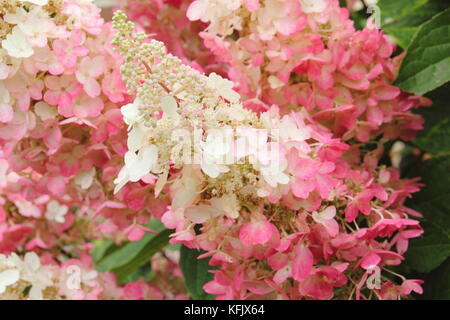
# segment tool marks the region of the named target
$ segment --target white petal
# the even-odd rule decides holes
[[[170,115],[168,116],[173,116],[177,115],[177,111],[178,105],[174,97],[173,97],[169,95],[162,98],[161,103],[161,107],[165,114]]]
[[[25,254],[24,261],[28,267],[29,266],[31,269],[32,270],[38,270],[40,266],[40,260],[36,253],[34,252],[28,252]]]
[[[20,276],[20,272],[16,269],[11,269],[0,272],[0,294],[4,292],[7,286],[11,285],[15,283],[19,280]]]

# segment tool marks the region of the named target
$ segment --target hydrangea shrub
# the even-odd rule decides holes
[[[347,10],[338,0],[194,0],[122,1],[111,22],[105,22],[98,7],[86,0],[6,0],[1,2],[0,104],[0,297],[7,299],[180,299],[195,298],[184,263],[193,252],[196,260],[204,262],[207,281],[197,289],[216,299],[408,299],[412,293],[423,294],[423,280],[401,274],[411,239],[423,237],[424,229],[419,220],[428,216],[427,207],[414,205],[414,196],[423,186],[418,177],[408,177],[385,159],[393,142],[414,140],[430,111],[414,111],[432,105],[424,90],[411,88],[410,54],[397,54],[393,36],[387,35],[372,17],[363,29],[356,29],[352,18],[361,3],[349,2]],[[445,25],[445,16],[436,22]]]

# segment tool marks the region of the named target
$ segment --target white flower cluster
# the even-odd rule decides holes
[[[47,288],[53,285],[51,277],[51,273],[49,269],[41,265],[39,258],[33,251],[25,254],[23,261],[18,255],[14,253],[7,257],[7,256],[0,254],[0,296],[4,296],[16,299],[25,295],[24,291],[30,289],[27,295],[30,300],[39,300],[43,299],[43,291]]]
[[[125,156],[125,164],[115,181],[117,193],[128,181],[135,182],[155,174],[159,179],[158,191],[164,186],[170,168],[182,169],[185,164],[199,165],[205,177],[215,179],[226,173],[244,180],[243,170],[252,176],[260,175],[262,179],[256,179],[262,188],[276,188],[278,184],[288,184],[290,178],[286,172],[287,162],[282,152],[282,144],[294,143],[302,148],[310,137],[309,129],[300,121],[295,121],[292,117],[286,116],[281,119],[277,112],[270,112],[258,118],[256,114],[244,108],[240,102],[240,95],[233,90],[233,83],[214,73],[206,76],[183,64],[178,58],[166,53],[163,44],[155,40],[143,44],[142,34],[132,37],[133,26],[126,19],[125,15],[119,11],[114,16],[113,23],[118,32],[114,43],[118,45],[126,63],[122,70],[123,78],[132,90],[137,92],[136,101],[121,108],[124,121],[129,125],[128,144],[128,151]],[[185,159],[173,150],[188,150],[198,161],[186,163]],[[249,132],[255,129],[264,130],[256,140]],[[233,165],[237,162],[245,165],[237,166]]]

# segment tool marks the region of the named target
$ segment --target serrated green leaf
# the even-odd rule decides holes
[[[411,42],[415,34],[421,25],[429,20],[434,16],[444,10],[449,6],[450,2],[440,0],[414,1],[406,6],[405,7],[404,0],[390,0],[386,1],[380,1],[379,3],[382,19],[382,26],[384,31],[396,39],[399,46],[406,50]]]
[[[395,84],[405,91],[417,94],[424,94],[442,85],[450,80],[450,8],[435,16],[430,20],[421,26],[408,48],[408,52],[402,64],[399,75]]]
[[[214,296],[206,293],[203,289],[204,284],[213,279],[213,274],[208,271],[216,269],[213,267],[209,266],[209,259],[197,259],[200,255],[206,252],[194,249],[190,249],[184,246],[182,246],[180,250],[180,267],[182,272],[184,276],[185,282],[186,287],[190,295],[193,300],[209,300],[214,298]]]
[[[422,225],[425,231],[424,235],[419,238],[411,240],[409,249],[405,256],[408,264],[412,268],[421,272],[429,272],[440,266],[450,255],[450,202],[448,201],[450,194],[450,156],[431,158],[423,164],[414,174],[422,177],[422,181],[426,186],[408,202],[408,205],[422,213],[424,217],[424,221]]]

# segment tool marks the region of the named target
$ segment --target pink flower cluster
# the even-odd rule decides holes
[[[108,238],[120,243],[127,240],[139,240],[147,229],[143,226],[150,218],[149,206],[156,215],[158,206],[164,207],[164,200],[155,200],[153,196],[142,197],[149,187],[134,185],[118,198],[113,196],[114,180],[126,149],[126,126],[122,120],[119,107],[129,99],[120,71],[121,59],[111,46],[112,28],[100,16],[100,9],[85,1],[74,0],[26,2],[11,0],[7,6],[1,8],[2,17],[12,31],[3,38],[0,56],[0,255],[33,251],[39,254],[43,263],[55,265],[57,260],[62,268],[71,261],[61,264],[64,259],[79,256],[88,259],[92,241],[98,238]],[[159,288],[140,282],[126,284],[124,298],[174,298],[176,291],[163,293]],[[95,293],[81,292],[74,295],[63,293],[65,298],[104,298],[104,290],[111,284],[95,286]],[[109,274],[110,282],[115,283],[114,275]],[[94,270],[90,261],[86,268]],[[168,275],[173,278],[172,272],[167,269]]]
[[[247,99],[246,105],[257,111],[265,110],[274,103],[286,112],[297,109],[299,105],[303,105],[317,122],[331,129],[336,136],[348,140],[354,138],[365,143],[381,134],[388,139],[401,138],[407,140],[414,138],[416,131],[422,128],[423,118],[408,111],[419,106],[430,105],[430,101],[422,97],[407,94],[391,84],[395,80],[403,55],[392,58],[395,48],[386,35],[371,24],[361,31],[355,31],[347,9],[339,7],[339,0],[287,0],[245,1],[195,0],[187,10],[187,16],[194,21],[199,20],[209,24],[200,35],[204,41],[204,45],[216,55],[218,60],[226,64],[229,78],[237,83],[236,90]]]

